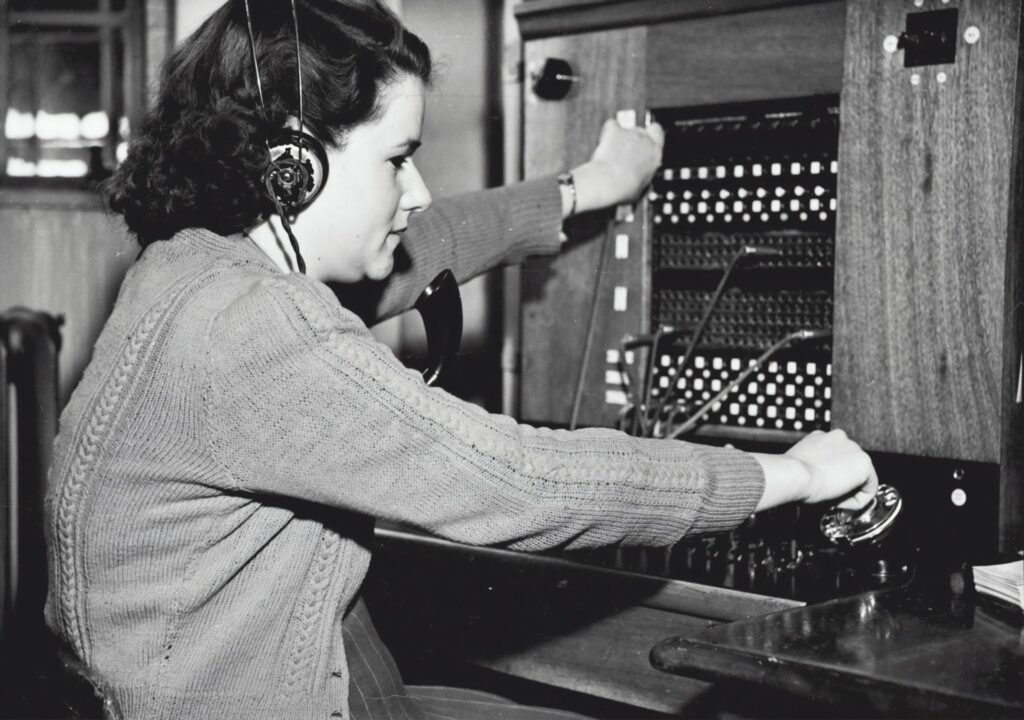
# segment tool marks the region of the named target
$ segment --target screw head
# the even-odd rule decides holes
[[[910,83],[915,86],[920,85],[920,76],[917,72],[910,75]]]
[[[964,31],[964,40],[969,44],[976,44],[980,38],[980,29],[976,26],[971,25]]]
[[[896,52],[898,48],[898,37],[894,35],[888,35],[883,42],[883,47],[884,51],[891,54]]]
[[[947,74],[943,71],[944,72],[939,72],[936,77],[937,82],[941,83],[945,83],[947,79]]]
[[[956,468],[953,472],[953,479],[958,481],[963,480],[965,476],[965,472],[963,468]]]

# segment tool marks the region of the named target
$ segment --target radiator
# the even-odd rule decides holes
[[[58,356],[61,344],[60,327],[64,318],[15,306],[0,313],[0,554],[0,610],[0,646],[11,647],[40,627],[46,586],[46,554],[43,532],[43,501],[58,416]]]

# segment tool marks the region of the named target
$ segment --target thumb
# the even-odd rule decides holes
[[[665,136],[664,129],[658,122],[653,122],[646,127],[647,132],[652,139],[660,146],[664,146],[664,140]]]
[[[859,510],[864,508],[874,499],[878,489],[878,479],[873,466],[866,481],[851,495],[838,504],[837,507],[847,510]]]

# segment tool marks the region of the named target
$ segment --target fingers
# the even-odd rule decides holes
[[[877,475],[869,458],[869,473],[867,481],[857,490],[852,499],[856,504],[855,509],[860,509],[866,506],[874,500],[879,485]]]
[[[645,127],[621,127],[616,119],[610,118],[604,121],[598,143],[588,163],[573,169],[577,191],[577,212],[602,208],[625,202],[634,202],[649,184],[661,162],[664,132],[660,125],[653,124]]]
[[[838,504],[840,508],[854,511],[862,509],[872,502],[877,492],[879,483],[877,473],[869,456],[852,441],[847,438],[845,432],[838,430],[833,432],[839,433],[844,441],[855,450],[854,460],[858,460],[861,466],[854,469],[853,481],[860,484],[855,486],[851,493]]]
[[[665,135],[663,127],[658,122],[653,122],[645,128],[647,133],[655,142],[658,146],[660,148],[664,146]]]
[[[659,123],[655,122],[643,127],[622,127],[615,118],[608,118],[603,124],[600,135],[599,142],[603,141],[617,133],[622,134],[633,134],[639,138],[644,137],[653,141],[659,150],[663,147],[665,136],[664,129]]]
[[[801,460],[811,468],[811,484],[806,501],[813,503],[828,501],[848,510],[858,510],[870,503],[877,491],[878,479],[870,457],[842,429],[835,429],[827,432],[816,430],[810,433],[790,449],[786,454]]]
[[[871,502],[875,495],[874,491],[870,490],[868,484],[865,484],[852,495],[837,504],[836,506],[845,510],[855,511],[863,509]]]

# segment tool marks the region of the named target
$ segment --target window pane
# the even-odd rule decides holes
[[[114,31],[108,41],[111,51],[111,81],[115,90],[104,101],[100,80],[102,47],[100,30],[78,28],[57,28],[33,29],[19,27],[12,30],[11,65],[5,133],[7,140],[7,174],[21,176],[79,177],[88,175],[103,165],[113,166],[111,118],[119,118],[122,111],[120,96],[121,59],[119,32]]]
[[[93,12],[105,9],[113,11],[119,11],[125,8],[127,0],[108,0],[105,8],[102,0],[9,0],[11,11],[72,11]]]
[[[0,89],[6,96],[6,114],[0,118],[4,125],[3,150],[7,161],[0,164],[0,176],[87,177],[93,181],[109,174],[123,155],[128,130],[126,92],[137,92],[125,86],[126,77],[139,77],[139,58],[132,54],[133,70],[128,74],[125,64],[129,57],[123,33],[137,31],[138,14],[125,12],[129,0],[8,0],[12,23],[8,28],[10,43],[0,50],[0,61],[7,60],[8,87]]]
[[[99,9],[100,0],[10,0],[10,6],[13,11],[34,10],[70,10],[95,11]]]
[[[125,51],[122,32],[114,32],[113,37],[112,74],[110,81],[112,85],[111,101],[110,107],[105,109],[102,115],[97,117],[97,133],[101,123],[109,118],[108,134],[103,140],[102,168],[94,167],[90,173],[95,177],[99,174],[105,174],[115,168],[125,154],[128,129],[127,111],[124,93],[125,67]]]

